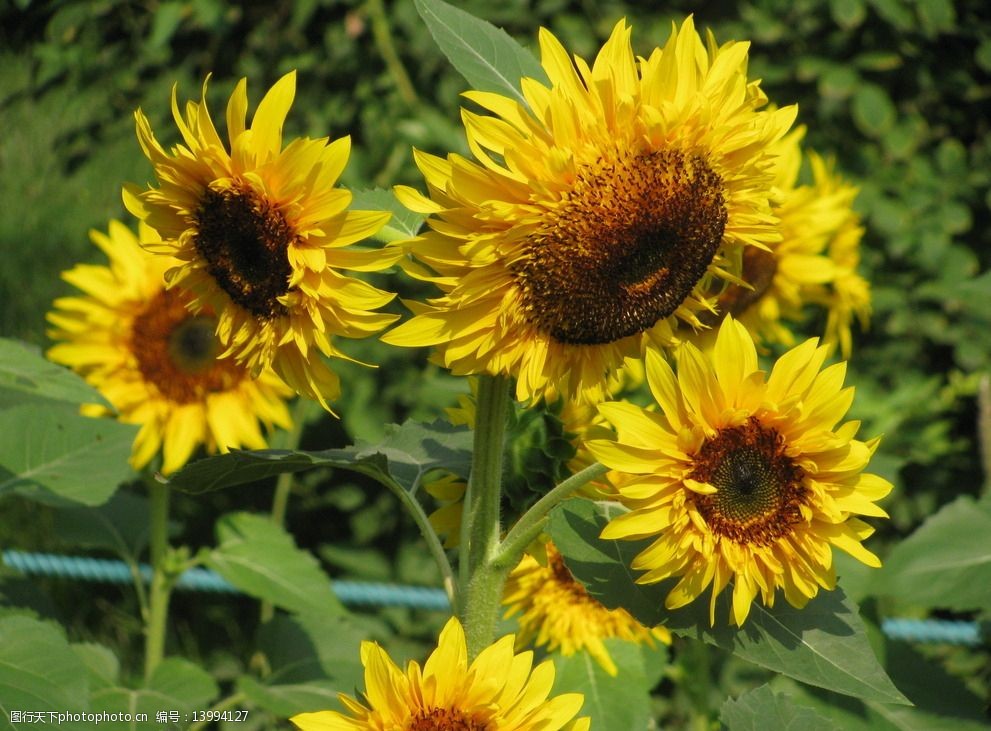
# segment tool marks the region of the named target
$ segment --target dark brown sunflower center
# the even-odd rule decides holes
[[[773,253],[749,245],[744,249],[742,278],[754,288],[749,289],[733,284],[728,285],[719,295],[717,305],[717,313],[704,312],[699,317],[703,324],[714,326],[719,324],[728,313],[738,317],[754,304],[760,300],[772,285],[777,268],[777,260]]]
[[[702,157],[678,151],[661,151],[598,164],[580,171],[573,186],[539,230],[526,241],[524,255],[510,266],[522,294],[524,308],[532,324],[561,343],[592,345],[609,343],[646,330],[678,308],[705,274],[719,248],[727,220],[722,181]]]
[[[420,711],[407,722],[406,731],[491,731],[492,726],[488,721],[479,719],[472,714],[467,714],[457,709],[433,709],[428,711]]]
[[[196,213],[197,232],[194,245],[208,263],[207,270],[233,301],[258,317],[272,318],[286,313],[286,308],[276,299],[288,292],[291,269],[287,251],[296,234],[275,206],[248,190],[233,188],[221,191],[207,190]]]
[[[553,574],[553,578],[559,589],[564,591],[568,596],[569,600],[577,604],[599,604],[596,600],[589,596],[584,586],[576,580],[566,565],[563,558],[553,546],[547,545],[547,554],[548,566]]]
[[[708,440],[694,457],[694,470],[689,477],[716,487],[717,493],[710,495],[696,495],[693,500],[712,532],[741,544],[767,545],[791,531],[793,526],[801,520],[800,507],[807,498],[808,490],[803,486],[804,470],[785,454],[784,440],[775,429],[764,427],[752,416],[745,425],[720,430],[715,438]]]
[[[246,376],[245,370],[230,359],[217,360],[221,346],[215,335],[216,319],[213,315],[193,315],[185,309],[185,296],[176,289],[162,292],[150,301],[142,313],[136,317],[132,325],[130,347],[145,381],[155,385],[164,398],[178,404],[202,401],[208,393],[231,390]]]

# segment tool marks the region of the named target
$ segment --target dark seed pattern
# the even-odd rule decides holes
[[[538,329],[564,344],[600,345],[645,331],[675,311],[684,301],[704,275],[719,249],[727,220],[722,180],[701,156],[670,150],[622,158],[581,171],[571,191],[539,230],[526,242],[524,255],[510,265],[520,289],[527,316]]]

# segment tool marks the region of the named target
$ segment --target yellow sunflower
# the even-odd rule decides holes
[[[83,292],[84,296],[58,298],[47,318],[53,326],[48,335],[59,342],[47,352],[49,359],[77,370],[114,406],[121,421],[142,425],[132,448],[131,464],[136,470],[146,466],[161,449],[163,474],[180,468],[201,443],[210,453],[236,447],[263,448],[267,445],[259,424],[289,428],[290,416],[283,400],[292,393],[268,368],[253,379],[246,368],[229,359],[217,359],[222,348],[214,333],[218,317],[206,305],[195,315],[186,309],[192,296],[179,288],[165,289],[162,274],[180,262],[143,251],[134,233],[119,221],[111,221],[107,234],[91,230],[91,239],[109,258],[109,266],[80,264],[62,274],[63,278]],[[95,405],[84,408],[92,416],[110,415],[110,410]],[[154,239],[152,231],[142,230],[142,238]]]
[[[765,247],[779,238],[769,202],[773,180],[771,145],[790,128],[796,108],[760,111],[766,100],[757,82],[746,80],[748,43],[703,43],[690,17],[647,59],[634,57],[628,24],[619,21],[592,65],[571,56],[548,30],[540,30],[541,57],[550,85],[526,77],[521,83],[527,106],[495,93],[469,92],[465,96],[492,114],[462,113],[474,162],[452,153],[445,159],[418,152],[414,156],[428,186],[429,197],[400,185],[396,193],[408,208],[430,215],[426,234],[403,244],[415,260],[404,264],[410,275],[435,283],[444,293],[426,304],[411,303],[415,316],[383,336],[386,342],[407,346],[437,346],[439,360],[456,374],[485,373],[515,375],[518,400],[538,399],[551,386],[567,398],[600,399],[609,376],[629,357],[641,359],[644,346],[673,346],[679,322],[699,326],[698,313],[712,308],[707,293],[714,278],[732,281],[745,247]]]
[[[663,627],[651,629],[640,624],[624,609],[609,610],[589,595],[583,586],[574,579],[555,547],[549,542],[544,545],[546,560],[543,564],[531,555],[525,555],[518,566],[511,572],[505,588],[503,604],[507,606],[505,618],[519,615],[518,648],[531,644],[546,646],[550,652],[558,650],[567,657],[585,649],[612,676],[617,675],[617,669],[602,640],[616,638],[653,647],[656,639],[670,645],[671,639],[670,631]]]
[[[776,165],[776,185],[780,192],[773,210],[780,219],[781,240],[770,244],[769,251],[751,247],[744,251],[743,278],[751,287],[728,284],[720,294],[717,303],[718,314],[708,313],[700,319],[711,326],[724,314],[731,314],[743,323],[761,341],[792,346],[796,341],[786,322],[800,322],[805,304],[819,305],[828,309],[824,343],[839,344],[843,357],[849,357],[852,343],[850,325],[855,318],[866,328],[870,307],[869,285],[856,271],[859,261],[859,243],[864,231],[859,216],[851,209],[858,190],[835,173],[833,166],[811,150],[808,157],[813,176],[812,185],[797,185],[802,159],[800,143],[805,130],[800,127],[774,146],[779,155]],[[712,331],[705,331],[699,336],[698,344],[712,345]]]
[[[187,102],[183,116],[173,87],[172,110],[184,142],[166,152],[156,139],[142,110],[135,112],[139,143],[154,167],[159,187],[142,191],[134,185],[125,188],[124,199],[129,210],[160,233],[161,240],[147,244],[150,251],[172,255],[180,261],[166,273],[167,286],[181,286],[195,293],[191,305],[196,311],[209,305],[217,315],[217,333],[226,348],[221,357],[232,357],[256,374],[269,365],[296,391],[316,399],[324,406],[339,395],[339,380],[320,356],[347,357],[333,345],[332,336],[365,337],[382,329],[396,317],[370,311],[389,302],[394,296],[346,274],[342,270],[377,271],[397,261],[395,250],[354,250],[347,246],[376,233],[389,218],[389,213],[348,210],[352,193],[334,186],[347,163],[351,141],[297,138],[283,149],[282,128],[295,92],[295,71],[281,78],[261,100],[250,127],[246,126],[247,95],[245,78],[237,84],[226,111],[229,146],[218,135],[206,106],[206,82],[199,103]]]
[[[647,381],[662,413],[647,411],[625,402],[600,404],[600,411],[618,429],[617,441],[592,440],[588,448],[602,463],[624,475],[616,481],[620,499],[631,511],[614,519],[603,529],[603,539],[653,539],[635,559],[631,568],[645,572],[636,581],[647,584],[679,576],[665,603],[670,610],[690,603],[712,584],[710,619],[714,624],[716,596],[733,580],[731,620],[741,626],[758,592],[766,606],[772,606],[778,587],[792,606],[801,607],[822,588],[835,587],[834,546],[873,568],[881,563],[860,543],[874,531],[856,515],[887,517],[875,503],[889,492],[892,484],[876,475],[863,472],[879,441],[854,439],[860,422],[839,423],[852,402],[854,388],[843,388],[845,362],[820,370],[829,349],[811,339],[784,354],[767,377],[758,367],[755,346],[746,329],[730,316],[721,325],[711,357],[688,343],[679,348],[677,377],[662,357],[648,352]]]
[[[548,698],[554,680],[554,666],[549,660],[532,669],[533,652],[513,653],[513,635],[507,635],[482,651],[472,663],[468,663],[464,633],[457,619],[452,617],[441,632],[438,646],[421,669],[418,663],[410,662],[404,674],[375,642],[362,642],[361,659],[365,669],[364,703],[341,693],[339,697],[348,714],[331,711],[299,714],[289,719],[303,731],[588,731],[589,718],[574,719],[584,702],[582,694],[570,693]]]

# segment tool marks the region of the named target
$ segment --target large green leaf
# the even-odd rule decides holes
[[[9,722],[11,711],[64,712],[85,711],[89,692],[86,667],[67,642],[63,630],[53,623],[41,621],[25,616],[10,615],[0,618],[0,729],[14,728]]]
[[[63,504],[68,500],[92,506],[104,503],[131,473],[128,462],[136,427],[107,419],[95,419],[82,416],[70,407],[39,408],[25,404],[0,412],[0,496],[7,492],[15,492],[42,501]]]
[[[663,623],[675,633],[714,644],[746,660],[804,682],[853,696],[897,703],[909,703],[888,678],[873,653],[856,610],[846,601],[841,590],[823,592],[800,611],[780,600],[772,609],[755,602],[743,629],[724,625],[729,614],[730,589],[724,591],[717,602],[717,625],[710,628],[708,598],[704,597],[681,609],[669,612],[663,605],[671,583],[638,585],[630,567],[633,557],[645,547],[645,542],[602,540],[599,536],[610,515],[619,510],[618,506],[573,498],[555,510],[551,515],[550,532],[570,571],[585,585],[590,594],[610,609],[621,605],[648,627]]]
[[[570,656],[554,655],[555,675],[554,694],[576,692],[584,694],[584,703],[579,715],[591,718],[591,728],[646,729],[650,718],[649,692],[642,654],[637,644],[618,640],[607,640],[605,644],[613,661],[619,670],[617,676],[610,676],[588,652],[580,651]]]
[[[146,684],[140,689],[117,687],[102,688],[92,693],[90,712],[110,714],[129,713],[131,718],[115,722],[99,723],[99,729],[105,727],[114,731],[142,731],[154,729],[158,731],[169,726],[169,722],[160,718],[159,714],[176,713],[181,728],[187,727],[192,720],[193,712],[207,709],[219,692],[219,688],[210,674],[196,664],[180,658],[167,658],[158,665]]]
[[[125,558],[133,558],[139,555],[148,542],[149,502],[146,497],[122,490],[113,495],[105,504],[95,507],[62,509],[55,512],[55,533],[63,543],[78,548],[101,549],[109,550]]]
[[[169,484],[190,493],[203,493],[266,478],[285,472],[297,472],[316,467],[337,467],[369,475],[379,479],[392,480],[406,490],[415,490],[426,471],[442,466],[466,478],[470,469],[471,433],[467,428],[458,427],[439,421],[429,425],[409,421],[400,426],[392,425],[385,439],[375,444],[360,442],[348,448],[319,451],[280,450],[236,451],[194,462],[173,475]]]
[[[770,729],[785,731],[833,731],[836,727],[832,721],[823,717],[811,708],[798,705],[788,696],[775,693],[765,685],[743,694],[737,699],[727,699],[721,710],[720,719],[729,731],[763,731]]]
[[[321,569],[316,559],[311,554],[296,547],[291,535],[267,517],[245,513],[235,513],[222,517],[217,524],[218,547],[205,555],[205,562],[236,587],[250,595],[291,611],[313,611],[333,613],[344,613],[343,607],[332,592],[330,579]]]
[[[0,409],[27,403],[36,405],[97,403],[108,405],[99,393],[71,371],[47,360],[36,351],[15,340],[0,338]]]
[[[937,607],[964,611],[976,609],[991,610],[991,540],[991,499],[986,498],[978,502],[967,496],[961,496],[925,521],[921,527],[894,548],[886,559],[874,593],[891,595],[905,602],[927,607]]]
[[[360,659],[360,644],[367,636],[367,631],[358,626],[345,615],[331,616],[324,612],[314,612],[288,616],[278,615],[260,628],[257,643],[258,649],[265,653],[271,670],[265,680],[267,685],[279,685],[329,679],[335,679],[340,688],[350,688],[359,683],[364,671]]]
[[[338,700],[338,693],[342,690],[332,681],[324,680],[320,681],[316,680],[302,683],[275,685],[266,685],[251,676],[242,676],[237,679],[237,690],[250,702],[279,716],[288,717],[299,713],[329,710],[343,710]]]
[[[477,90],[496,92],[512,98],[526,106],[526,102],[520,90],[520,80],[526,76],[547,83],[547,77],[540,63],[525,49],[504,31],[441,0],[414,0],[417,9],[437,44],[456,70]]]

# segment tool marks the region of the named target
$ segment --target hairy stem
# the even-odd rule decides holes
[[[149,678],[164,656],[165,639],[170,595],[174,579],[167,570],[166,563],[168,552],[168,528],[170,488],[153,480],[147,480],[150,499],[150,531],[149,536],[150,558],[153,572],[148,604],[148,612],[145,629],[145,679]]]
[[[492,564],[498,549],[501,529],[500,518],[501,487],[506,420],[509,407],[508,380],[501,376],[482,376],[479,380],[471,473],[465,498],[460,559],[460,581],[464,597],[461,619],[465,630],[469,660],[477,656],[493,639],[508,568]]]

